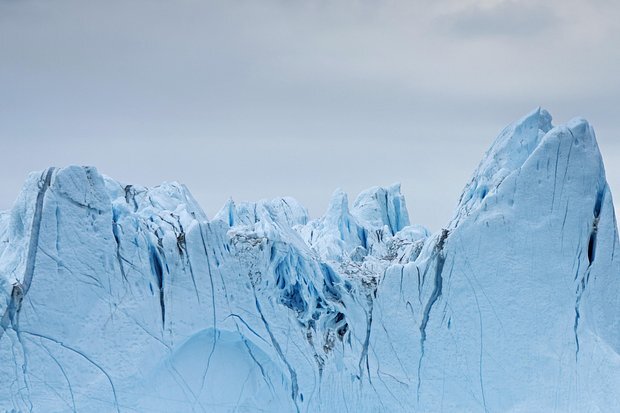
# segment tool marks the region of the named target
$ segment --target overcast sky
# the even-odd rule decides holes
[[[596,129],[613,193],[620,193],[620,2],[609,0],[576,1],[440,0],[389,1],[197,0],[0,0],[0,209],[10,208],[28,172],[52,165],[88,164],[123,182],[151,186],[167,180],[186,183],[211,217],[230,196],[241,201],[290,194],[307,206],[314,217],[322,214],[334,189],[341,187],[353,197],[365,187],[401,182],[413,221],[437,230],[449,219],[464,185],[498,132],[506,125],[540,105],[552,112],[556,125],[578,115],[588,118]]]

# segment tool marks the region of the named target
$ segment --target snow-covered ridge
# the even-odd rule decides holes
[[[612,201],[593,129],[581,118],[553,128],[548,112],[538,109],[503,130],[466,186],[451,221],[435,235],[412,223],[398,184],[365,190],[350,204],[346,193],[336,190],[323,217],[311,221],[304,207],[291,198],[238,203],[231,200],[210,220],[184,186],[173,182],[150,188],[121,184],[89,167],[52,168],[30,176],[12,211],[0,214],[0,381],[0,411],[88,412],[93,411],[305,411],[611,411],[620,399],[620,270],[616,253],[618,237]]]

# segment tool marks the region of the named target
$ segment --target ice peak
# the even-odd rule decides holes
[[[528,164],[537,171],[532,175],[542,175],[542,169],[556,173],[556,168],[564,161],[564,168],[586,168],[594,170],[597,175],[603,172],[602,162],[593,129],[585,119],[576,118],[563,125],[553,127],[550,113],[540,107],[504,129],[487,152],[463,192],[451,226],[457,225],[459,221],[483,204],[488,195],[493,195],[501,185],[514,180],[507,180],[511,175],[519,174]],[[571,155],[586,151],[589,160],[581,166],[571,161]],[[553,187],[557,187],[557,182],[553,181],[548,184]]]
[[[214,217],[215,220],[220,220],[227,223],[227,225],[231,227],[235,226],[238,221],[235,202],[231,197],[226,202],[224,206],[218,211]]]
[[[534,150],[537,147],[543,136],[553,128],[551,122],[552,118],[548,111],[538,107],[537,109],[505,128],[500,134],[485,155],[475,175],[483,175],[487,177],[493,177],[502,171],[507,172],[516,169],[522,165],[525,160]]]
[[[333,194],[329,202],[328,208],[325,214],[324,219],[327,221],[336,221],[350,215],[349,209],[349,205],[348,196],[344,191],[338,188]]]
[[[599,150],[594,129],[586,119],[581,117],[576,117],[567,122],[565,126],[570,132],[570,137],[573,141],[573,144],[589,147],[591,151],[599,152]]]
[[[534,127],[546,133],[553,128],[552,121],[552,116],[549,111],[539,106],[528,114],[523,117],[519,120],[515,122],[515,128],[530,128]]]
[[[350,213],[348,203],[348,197],[346,193],[340,189],[336,189],[331,198],[326,212],[323,217],[317,220],[310,221],[307,226],[301,229],[301,234],[307,244],[311,246],[322,256],[332,260],[339,261],[357,247],[365,243],[365,234],[364,229]]]
[[[409,217],[404,197],[400,191],[400,183],[396,183],[386,187],[373,187],[364,191],[358,195],[354,203],[351,213],[359,220],[368,224],[372,227],[381,228],[386,224],[390,230],[392,235],[396,234],[401,229],[410,224]]]

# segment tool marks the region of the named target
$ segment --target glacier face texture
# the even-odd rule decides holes
[[[30,176],[11,211],[0,214],[0,412],[439,412],[610,412],[620,406],[620,262],[617,255],[618,236],[612,200],[592,127],[582,118],[553,128],[549,114],[540,108],[506,128],[488,151],[464,191],[451,221],[435,235],[412,223],[398,185],[366,190],[350,205],[346,194],[336,190],[323,218],[310,220],[305,209],[290,197],[244,204],[229,201],[215,217],[209,220],[184,186],[172,182],[151,189],[121,184],[87,167],[52,168]]]

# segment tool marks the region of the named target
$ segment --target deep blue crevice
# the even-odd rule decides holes
[[[118,212],[116,208],[112,208],[112,228],[113,236],[115,241],[116,249],[116,256],[123,279],[127,281],[126,271],[125,270],[122,256],[121,255],[120,236],[119,231],[118,216]]]
[[[363,248],[368,249],[367,233],[366,229],[362,227],[358,227],[358,238],[360,239],[361,245]]]
[[[303,297],[300,284],[297,282],[285,290],[281,298],[281,303],[298,314],[303,314],[307,308],[307,304]]]
[[[159,291],[159,298],[161,311],[162,325],[163,327],[165,324],[165,303],[164,290],[163,267],[160,256],[155,246],[149,245],[149,259],[152,273],[155,275],[156,280]]]
[[[432,308],[442,295],[443,282],[443,278],[442,274],[446,258],[443,251],[447,238],[449,234],[449,230],[443,229],[440,237],[434,249],[434,254],[436,261],[434,282],[433,289],[424,309],[421,323],[419,328],[420,332],[420,356],[418,366],[418,379],[417,396],[419,401],[419,394],[421,382],[421,370],[422,360],[424,356],[425,348],[424,346],[427,336],[426,330]]]
[[[17,332],[17,315],[21,307],[22,300],[29,290],[35,271],[36,258],[39,245],[40,232],[43,215],[43,208],[45,195],[51,184],[51,181],[55,168],[51,167],[41,177],[39,185],[39,191],[36,198],[35,209],[33,217],[26,261],[26,266],[21,283],[17,281],[13,286],[10,301],[4,314],[0,320],[0,326],[2,329],[0,332],[0,339],[4,334],[10,323]]]
[[[297,379],[297,374],[288,361],[285,356],[280,345],[272,332],[270,327],[263,313],[258,299],[256,295],[256,291],[253,289],[255,301],[255,305],[260,317],[267,332],[271,340],[272,344],[278,355],[287,368],[288,369],[291,381],[291,397],[295,406],[297,412],[299,413],[299,408],[297,404],[297,398],[299,390]]]
[[[371,380],[368,351],[370,343],[370,337],[372,328],[373,316],[373,301],[369,294],[368,297],[369,309],[366,314],[366,318],[367,326],[366,333],[358,366],[359,370],[359,376],[361,380],[363,373],[363,364],[365,364],[369,382],[372,383]]]
[[[578,336],[578,329],[580,316],[579,307],[579,300],[578,300],[575,306],[575,310],[574,329],[574,333],[576,348],[575,358],[577,359],[580,348],[580,346]]]
[[[436,262],[436,269],[435,273],[433,290],[424,310],[423,315],[422,321],[420,326],[421,338],[422,346],[426,338],[426,327],[428,323],[431,310],[436,301],[440,298],[442,294],[443,280],[442,273],[445,261],[443,254],[438,254]]]
[[[334,301],[341,302],[342,300],[342,296],[337,285],[340,281],[340,278],[328,264],[322,263],[320,265],[324,280],[323,291],[326,297]]]
[[[591,266],[594,261],[596,254],[597,239],[598,227],[605,191],[604,190],[598,192],[593,212],[594,216],[592,227],[588,243],[588,257],[589,263]]]

